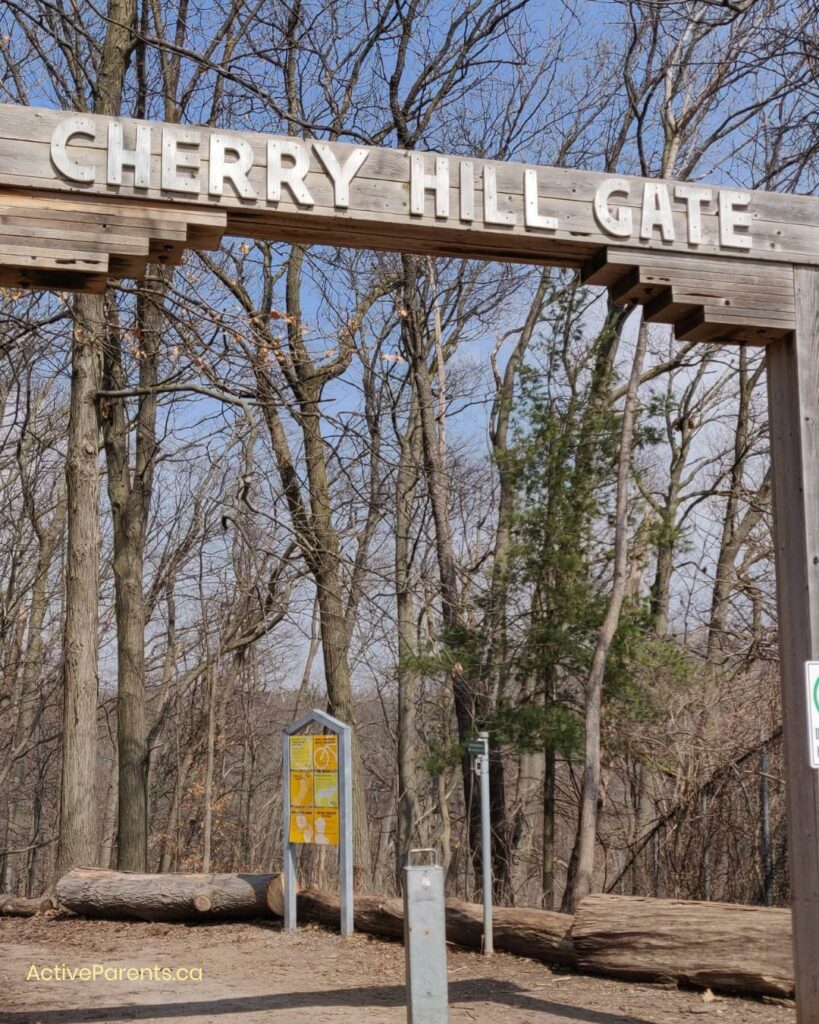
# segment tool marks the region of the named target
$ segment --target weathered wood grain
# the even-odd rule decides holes
[[[542,168],[535,165],[469,158],[475,169],[475,179],[480,184],[482,166],[487,165],[495,169],[499,191],[522,194],[522,179],[518,169],[549,170],[549,183],[539,182],[539,195],[591,203],[600,183],[613,175],[567,168]],[[28,141],[49,144],[54,127],[67,113],[13,105],[0,105],[1,136],[13,142]],[[813,197],[762,192],[753,192],[753,220],[766,220],[784,224],[805,224],[819,227],[819,209]],[[408,180],[408,151],[397,149],[366,147],[370,149],[369,157],[357,175],[363,179]],[[258,133],[200,127],[203,155],[207,150],[207,140],[212,133],[239,135],[251,145],[256,163],[264,164],[266,139],[280,137]],[[325,143],[343,159],[359,144],[351,143]],[[104,132],[94,140],[83,140],[84,147],[104,151],[106,144]],[[119,117],[129,140],[136,125],[147,123]],[[161,143],[157,133],[151,136],[151,152],[158,157],[161,153]],[[312,173],[321,173],[323,169],[317,157],[310,152],[310,168]],[[618,175],[640,187],[651,180],[638,176]],[[622,205],[639,206],[633,195],[631,200],[624,199]],[[705,187],[716,188],[708,183],[697,183]],[[670,181],[672,187],[678,182]]]
[[[187,247],[212,248],[219,245],[226,223],[226,215],[218,210],[167,209],[162,205],[126,200],[111,201],[97,197],[62,197],[51,192],[26,195],[0,190],[0,286],[16,288],[51,288],[57,290],[103,291],[109,278],[144,276],[147,260],[172,265],[180,262]]]
[[[104,184],[108,118],[93,117],[98,132],[93,140],[78,135],[69,146],[73,156],[97,170],[97,181],[86,186],[60,178],[50,160],[49,145],[53,129],[67,117],[67,113],[0,105],[0,185],[45,188],[68,192],[180,202],[228,209],[230,232],[233,213],[251,210],[261,220],[294,211],[306,220],[329,215],[338,216],[331,181],[315,153],[308,149],[310,169],[305,182],[316,203],[314,207],[299,207],[285,188],[280,203],[266,202],[266,144],[276,136],[200,128],[201,194],[170,196],[160,190],[161,126],[152,125],[151,188],[135,189],[127,167],[121,185]],[[601,229],[593,214],[593,198],[601,183],[612,177],[601,173],[472,159],[475,184],[475,231],[482,235],[542,239],[545,243],[580,239],[599,245],[616,242],[629,248],[701,254],[725,253],[718,242],[717,186],[711,186],[713,199],[703,206],[702,221],[706,243],[693,246],[688,242],[684,203],[672,201],[675,242],[639,239],[637,229],[628,241],[613,239]],[[450,156],[449,218],[435,217],[435,196],[426,192],[423,218],[410,216],[410,161],[408,152],[367,147],[368,157],[351,184],[351,208],[343,212],[346,220],[358,224],[353,244],[366,245],[367,224],[383,223],[403,224],[416,219],[431,237],[460,227],[458,175],[454,172],[461,157]],[[729,250],[733,259],[812,263],[819,261],[819,204],[809,198],[754,192],[750,208],[752,251]],[[206,195],[210,135],[240,137],[251,147],[255,163],[247,176],[258,200],[241,199],[228,182],[223,197]],[[558,217],[557,231],[524,227],[523,171],[535,170],[541,214]],[[496,179],[499,209],[516,213],[519,221],[513,228],[482,222],[484,169],[491,168]],[[646,179],[628,176],[632,194],[617,197],[617,205],[638,212]],[[324,143],[343,160],[357,147],[342,143]],[[137,123],[123,118],[127,146]],[[675,182],[666,183],[673,197]]]
[[[494,907],[494,948],[561,966],[575,966],[576,960],[571,938],[572,916],[538,909]],[[393,938],[403,938],[403,905],[400,899],[366,895],[355,895],[355,926],[358,931]],[[449,898],[446,902],[446,933],[448,941],[467,948],[480,949],[482,945],[483,925],[483,906]],[[337,894],[310,887],[299,892],[297,900],[297,919],[337,928],[339,919],[339,902]]]
[[[669,240],[658,227],[648,239],[639,237],[640,210],[646,178],[626,177],[630,195],[617,194],[616,206],[631,214],[634,229],[628,238],[613,237],[593,202],[599,186],[612,177],[601,173],[469,159],[473,183],[469,214],[461,207],[459,162],[464,158],[451,156],[447,205],[428,188],[412,213],[411,153],[365,146],[367,157],[349,186],[349,205],[339,207],[333,181],[311,140],[283,140],[257,133],[191,128],[184,131],[199,132],[197,194],[162,190],[162,124],[149,124],[151,152],[148,187],[135,187],[132,169],[124,166],[119,184],[107,185],[108,118],[91,116],[95,136],[74,135],[66,149],[71,159],[95,170],[96,181],[77,183],[57,170],[51,152],[52,133],[72,113],[0,105],[0,283],[20,287],[99,288],[107,277],[143,276],[146,262],[179,263],[185,248],[217,247],[223,233],[271,240],[582,268],[585,282],[608,286],[615,302],[647,305],[647,318],[673,325],[679,338],[765,344],[795,328],[792,265],[819,263],[819,202],[811,198],[751,192],[749,250],[726,245],[720,234],[718,187],[701,207],[703,241],[690,243],[686,203],[674,197],[675,182],[663,182],[670,198]],[[222,195],[208,194],[209,139],[242,139],[255,158],[241,195],[228,177]],[[281,186],[279,200],[268,201],[267,163],[269,141],[285,147],[297,144],[306,155],[304,182],[313,204],[298,203],[288,186]],[[530,194],[529,208],[558,223],[527,224],[524,172],[537,187],[537,203]],[[358,147],[343,143],[321,143],[342,162]],[[516,223],[489,223],[484,190],[497,205],[497,218],[511,217]],[[134,144],[138,122],[121,119],[126,149]],[[431,172],[432,156],[422,157],[420,166]]]
[[[789,816],[789,868],[791,876],[797,998],[800,1024],[819,1024],[819,959],[816,952],[819,933],[819,775],[809,763],[805,662],[819,659],[819,418],[819,270],[810,266],[795,268],[796,332],[770,346],[766,352],[772,464],[780,660]]]
[[[594,894],[580,902],[571,932],[580,970],[633,980],[681,980],[694,985],[735,992],[787,996],[793,994],[794,980],[789,911],[730,904],[681,901]]]

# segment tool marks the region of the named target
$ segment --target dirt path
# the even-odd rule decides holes
[[[359,936],[346,940],[323,930],[307,928],[292,936],[263,925],[185,926],[76,920],[0,919],[0,1024],[105,1024],[131,1020],[172,1024],[405,1024],[403,946]],[[540,963],[501,954],[488,961],[476,954],[450,949],[448,960],[451,1024],[670,1024],[674,1022],[717,1021],[734,1024],[795,1024],[792,1008],[747,1000],[703,998],[704,994],[555,973]],[[128,980],[58,981],[26,980],[33,964],[39,969],[56,964],[72,969],[100,964],[107,968],[201,968],[202,981]]]

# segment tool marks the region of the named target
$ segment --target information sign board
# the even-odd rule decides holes
[[[290,805],[289,842],[295,843],[338,846],[339,841],[339,809],[338,737],[334,735],[313,735],[295,734],[289,736],[289,789]]]
[[[352,792],[352,727],[327,713],[314,708],[283,729],[283,797],[282,820],[284,895],[284,931],[294,931],[297,919],[297,861],[300,846],[306,844],[336,847],[338,851],[340,902],[340,930],[342,935],[350,935],[354,931]],[[320,734],[304,731],[311,728],[324,730]]]

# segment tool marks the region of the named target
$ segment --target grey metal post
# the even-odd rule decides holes
[[[339,732],[339,860],[340,908],[340,931],[345,937],[354,933],[353,878],[354,858],[353,849],[352,757],[351,747],[352,733],[350,727],[345,725]]]
[[[448,989],[446,956],[444,885],[443,868],[434,862],[434,849],[410,850],[404,872],[404,934],[408,1024],[448,1024]],[[432,854],[433,864],[412,864],[413,857],[422,854]]]
[[[493,910],[492,906],[493,888],[493,879],[491,853],[491,819],[489,777],[489,732],[479,732],[478,737],[483,741],[484,751],[480,759],[481,825],[482,853],[482,881],[484,920],[483,953],[488,956],[493,955]]]
[[[290,819],[291,815],[290,798],[290,784],[289,780],[290,772],[290,733],[286,728],[282,734],[283,750],[283,830],[282,834],[283,848],[284,917],[284,931],[291,932],[296,929],[297,915],[297,907],[296,902],[297,894],[295,853],[294,846],[289,840]]]

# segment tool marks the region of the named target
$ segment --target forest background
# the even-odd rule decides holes
[[[495,900],[570,910],[590,890],[775,904],[789,902],[763,350],[679,343],[566,270],[234,240],[173,270],[154,267],[145,282],[112,284],[105,296],[0,292],[0,891],[36,894],[77,864],[153,871],[272,870],[281,862],[281,727],[312,706],[355,724],[354,795],[357,884],[395,892],[408,848],[436,846],[452,893],[473,898],[480,890],[478,800],[465,744],[481,728],[490,733]],[[765,0],[551,0],[7,0],[0,12],[0,101],[763,189],[817,191],[819,15],[814,3]],[[304,848],[303,879],[330,885],[336,869],[332,851]]]

